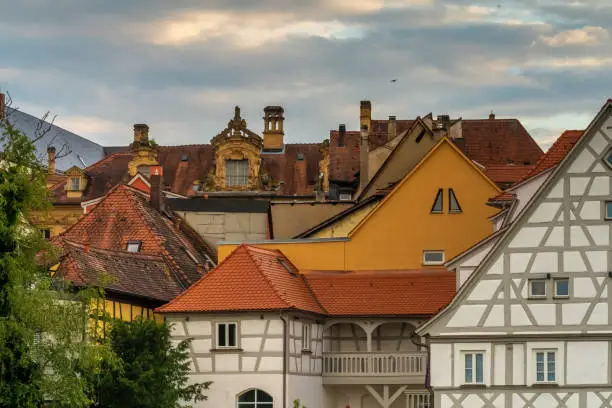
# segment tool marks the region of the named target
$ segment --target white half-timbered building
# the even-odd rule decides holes
[[[428,338],[431,355],[431,382],[435,408],[551,408],[596,408],[612,406],[612,301],[608,288],[612,275],[612,259],[610,255],[612,206],[612,101],[608,101],[570,152],[555,169],[461,287],[453,301],[439,314],[417,330],[417,334]]]
[[[273,408],[291,408],[296,399],[309,408],[430,408],[430,394],[426,389],[427,353],[422,340],[415,335],[416,328],[447,304],[455,294],[455,275],[445,270],[348,272],[300,271],[279,250],[269,250],[241,245],[212,271],[178,297],[158,310],[173,324],[173,340],[191,339],[191,380],[195,382],[214,381],[202,407]]]

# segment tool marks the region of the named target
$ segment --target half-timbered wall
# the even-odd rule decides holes
[[[426,329],[431,337],[431,382],[435,392],[435,406],[442,408],[478,407],[595,408],[612,406],[612,344],[611,331],[612,303],[608,287],[611,279],[612,259],[609,255],[612,231],[605,215],[605,202],[612,199],[612,169],[604,162],[612,146],[612,120],[607,112],[583,139],[559,172],[549,181],[514,226],[468,283],[453,305]],[[483,353],[483,384],[466,384],[465,355],[474,352]],[[547,369],[554,369],[554,380],[537,380],[536,352],[553,351],[556,359]],[[532,279],[542,280],[546,289],[545,296],[534,297],[529,288]],[[559,296],[555,291],[556,279],[569,279],[569,296]]]
[[[371,330],[371,352],[409,352],[418,351],[417,346],[411,341],[412,333],[419,322],[385,321],[363,321],[355,320],[354,323],[342,322],[329,325],[323,335],[323,350],[326,352],[339,353],[367,352],[367,338],[366,329]]]

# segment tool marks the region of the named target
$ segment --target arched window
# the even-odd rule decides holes
[[[253,389],[245,392],[239,395],[238,400],[238,408],[273,408],[273,400],[271,396],[265,392],[261,390],[257,389]]]

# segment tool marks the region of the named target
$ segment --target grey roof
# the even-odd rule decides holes
[[[104,150],[102,146],[66,130],[58,126],[45,122],[43,129],[49,129],[41,139],[36,142],[37,155],[43,164],[47,164],[47,147],[52,146],[56,147],[58,155],[62,156],[60,150],[65,144],[71,153],[56,159],[56,170],[64,171],[74,166],[84,168],[104,158]],[[10,108],[6,108],[6,117],[16,128],[32,139],[35,135],[41,119],[18,110]]]

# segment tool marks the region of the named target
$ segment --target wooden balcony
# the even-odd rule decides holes
[[[424,384],[427,365],[427,354],[423,352],[403,353],[363,352],[365,353],[323,353],[323,384]]]

